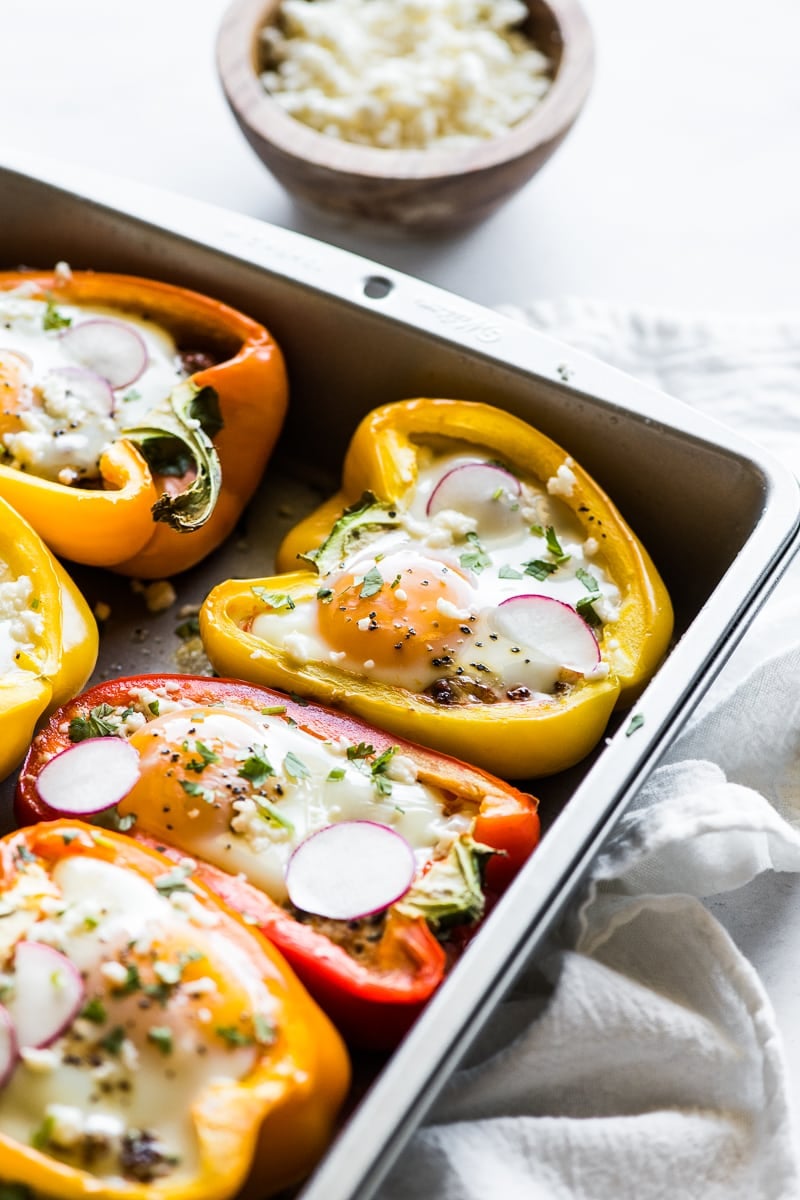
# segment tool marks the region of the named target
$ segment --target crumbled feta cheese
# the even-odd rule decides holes
[[[213,978],[205,976],[187,981],[184,985],[184,990],[187,995],[194,997],[212,994],[218,991],[217,983]]]
[[[261,76],[264,86],[290,115],[326,135],[347,141],[384,148],[462,147],[499,135],[528,115],[549,88],[551,63],[517,28],[529,15],[523,0],[500,0],[488,6],[469,0],[283,0],[280,23],[265,27],[261,36],[270,68]]]
[[[49,1139],[52,1144],[66,1149],[75,1146],[82,1140],[84,1129],[84,1117],[80,1109],[74,1106],[53,1103],[48,1105],[45,1110],[45,1116],[48,1120],[49,1126]]]
[[[571,497],[578,480],[571,468],[575,464],[568,457],[565,462],[558,467],[556,474],[548,479],[546,485],[548,494],[556,496]]]
[[[608,662],[600,661],[592,668],[584,673],[584,678],[589,681],[595,681],[604,679],[608,677],[610,668]]]
[[[145,586],[143,592],[146,606],[149,612],[158,613],[166,610],[174,605],[177,599],[177,594],[171,583],[165,580],[159,580]]]
[[[444,597],[439,597],[436,602],[436,607],[441,615],[458,621],[468,621],[472,615],[469,609],[461,609],[451,601]]]
[[[20,1057],[26,1068],[37,1074],[47,1074],[53,1071],[61,1061],[59,1053],[50,1048],[22,1047],[19,1052]]]
[[[122,963],[115,960],[111,960],[101,964],[100,969],[100,973],[105,982],[111,987],[117,987],[122,985],[126,982],[128,975],[127,970]]]
[[[413,760],[405,754],[395,754],[389,759],[384,773],[392,780],[399,783],[412,784],[416,782],[418,777],[417,767]]]
[[[583,546],[584,555],[588,558],[594,557],[597,553],[599,549],[599,542],[593,537],[588,537],[584,543]]]

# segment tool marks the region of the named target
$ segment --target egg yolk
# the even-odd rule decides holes
[[[0,350],[0,436],[6,433],[17,432],[21,429],[20,409],[27,407],[25,403],[25,394],[27,386],[28,366],[24,359],[14,351]]]
[[[232,801],[249,794],[252,785],[240,772],[249,755],[263,747],[265,739],[263,728],[241,716],[228,715],[218,708],[198,706],[158,717],[136,732],[129,741],[140,753],[141,778],[119,807],[121,815],[134,813],[141,827],[167,841],[174,826],[185,826],[189,812],[193,836],[212,834],[227,826]]]
[[[460,636],[459,629],[468,618],[471,595],[467,580],[452,566],[406,553],[390,554],[373,564],[366,563],[362,571],[352,569],[331,583],[332,595],[320,600],[320,630],[331,648],[383,668],[444,655]]]

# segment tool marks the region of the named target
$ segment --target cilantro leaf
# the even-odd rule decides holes
[[[482,546],[477,534],[473,532],[466,533],[466,539],[471,548],[460,555],[459,561],[461,566],[479,573],[491,565],[491,559]]]
[[[274,769],[266,756],[266,746],[252,746],[248,757],[244,760],[238,771],[239,776],[247,779],[256,787],[261,787],[267,779],[275,774]]]
[[[283,768],[287,776],[291,779],[296,782],[310,777],[311,773],[308,767],[292,751],[288,751],[284,759]]]
[[[294,610],[296,606],[294,600],[289,594],[275,591],[271,591],[259,586],[253,586],[251,590],[256,596],[260,600],[274,610],[286,609],[288,611]]]
[[[119,730],[118,720],[112,721],[108,718],[117,715],[114,707],[106,703],[94,707],[87,716],[79,716],[70,720],[68,734],[71,742],[78,742],[91,738],[117,735]]]
[[[382,588],[384,584],[383,578],[377,566],[373,566],[365,575],[362,581],[362,586],[359,594],[360,598],[365,599],[369,598],[378,593]]]

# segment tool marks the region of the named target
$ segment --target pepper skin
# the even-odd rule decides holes
[[[189,381],[194,389],[213,388],[217,395],[223,426],[212,438],[221,469],[222,483],[213,510],[202,525],[185,532],[171,527],[151,512],[163,496],[186,488],[191,480],[153,476],[139,448],[126,438],[113,443],[99,461],[103,489],[69,486],[0,465],[0,494],[17,508],[58,556],[144,578],[160,578],[183,571],[200,561],[228,536],[257,486],[282,425],[287,403],[287,380],[282,354],[268,332],[254,320],[216,300],[186,289],[144,278],[76,271],[69,276],[31,272],[0,272],[0,292],[28,284],[33,298],[87,306],[103,306],[155,320],[186,349],[213,349],[215,365],[194,372]]]
[[[622,599],[618,620],[600,637],[600,648],[611,669],[607,679],[580,680],[566,691],[522,701],[442,706],[424,695],[339,669],[328,661],[297,662],[281,647],[269,645],[248,630],[260,610],[253,590],[307,597],[316,594],[320,579],[313,569],[297,570],[298,559],[321,545],[344,510],[365,493],[402,510],[413,490],[418,468],[416,439],[471,446],[484,452],[490,460],[500,459],[521,476],[545,484],[565,462],[565,451],[517,417],[483,404],[441,399],[418,399],[386,405],[370,413],[359,425],[345,458],[342,490],[287,534],[277,557],[278,569],[289,573],[261,580],[228,580],[211,591],[200,613],[200,628],[207,653],[217,671],[300,693],[349,710],[400,735],[477,764],[498,774],[517,779],[552,774],[578,762],[597,744],[615,707],[631,704],[661,660],[672,633],[672,610],[669,597],[649,556],[606,495],[576,463],[570,467],[575,480],[571,496],[560,495],[586,538],[604,532],[597,559],[620,590]]]
[[[228,715],[279,707],[283,718],[318,739],[370,744],[378,754],[393,746],[415,763],[420,782],[436,786],[478,808],[472,835],[476,841],[499,852],[489,858],[484,875],[487,906],[491,905],[526,861],[539,838],[538,802],[479,770],[392,737],[341,713],[300,703],[284,695],[238,681],[178,676],[142,676],[102,682],[55,713],[34,741],[20,775],[15,805],[17,819],[22,825],[56,816],[39,798],[35,782],[40,770],[55,753],[69,745],[69,722],[104,703],[123,710],[143,688],[197,705],[217,706]],[[303,983],[351,1043],[383,1050],[397,1043],[443,978],[449,965],[478,926],[474,923],[456,925],[446,953],[423,916],[407,916],[391,908],[372,963],[362,962],[313,926],[302,922],[240,875],[241,863],[234,874],[198,861],[197,876],[230,906],[254,919],[263,934],[282,952]],[[200,860],[208,810],[202,807],[192,818],[184,815],[198,803],[168,792],[169,784],[153,787],[146,774],[152,767],[163,777],[172,760],[157,753],[147,763],[143,780],[119,806],[120,814],[137,814],[132,833],[177,859],[187,853]],[[148,725],[135,738],[146,755]]]
[[[32,650],[23,653],[15,669],[0,678],[0,778],[5,778],[23,757],[39,718],[80,691],[95,665],[98,643],[96,624],[82,596],[64,570],[52,557],[29,525],[5,501],[0,501],[0,563],[5,564],[11,579],[30,578],[32,586],[31,604],[35,613],[42,618],[42,631],[32,638]]]
[[[4,1182],[22,1184],[53,1200],[77,1200],[100,1195],[106,1200],[221,1200],[236,1194],[255,1197],[271,1196],[304,1177],[323,1153],[333,1133],[336,1116],[349,1084],[349,1063],[339,1037],[275,949],[191,876],[192,913],[173,942],[167,930],[162,955],[183,943],[178,939],[190,936],[185,976],[215,983],[209,1005],[227,1018],[229,1002],[247,1003],[255,987],[268,1005],[272,1029],[261,1037],[251,1009],[235,1009],[235,1019],[246,1031],[252,1021],[256,1035],[245,1038],[255,1049],[255,1058],[239,1078],[213,1078],[197,1086],[186,1110],[191,1117],[198,1158],[196,1166],[171,1182],[169,1173],[144,1182],[135,1175],[122,1180],[114,1169],[99,1175],[84,1167],[78,1155],[55,1155],[16,1140],[2,1129],[2,1090],[0,1094],[0,1160]],[[161,885],[176,868],[167,858],[131,839],[71,819],[36,825],[0,840],[0,893],[7,895],[22,874],[41,867],[48,876],[68,859],[79,857],[119,867],[152,885],[157,895],[170,895]],[[127,951],[140,970],[126,990],[146,989],[154,954],[133,944]],[[3,950],[6,969],[11,964],[16,939],[36,940],[36,925],[28,924]],[[190,1022],[192,1010],[179,982],[178,1010],[172,1019]],[[127,991],[111,989],[100,1019],[113,1023],[115,999]],[[169,1020],[169,996],[156,1003],[151,1018],[156,1024]],[[223,962],[213,954],[222,939],[234,954]],[[205,1036],[212,1041],[219,1034],[209,1013]],[[133,1086],[146,1061],[144,1057],[133,1069]],[[202,954],[191,949],[191,938],[201,939]]]

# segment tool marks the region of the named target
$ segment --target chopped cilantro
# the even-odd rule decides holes
[[[553,526],[548,526],[545,531],[546,547],[558,564],[568,561],[570,556],[563,551]]]
[[[385,797],[391,795],[392,783],[386,774],[391,760],[397,752],[397,747],[390,747],[376,758],[371,767],[371,772],[373,783],[378,794]]]
[[[275,774],[274,770],[266,755],[266,746],[252,746],[250,750],[250,754],[244,761],[238,771],[239,776],[247,779],[257,788],[263,786],[267,779]]]
[[[470,532],[466,534],[466,539],[471,548],[460,555],[459,561],[461,566],[479,573],[491,565],[491,558],[484,550],[476,533]]]
[[[88,1001],[79,1014],[81,1018],[96,1024],[103,1024],[107,1019],[107,1012],[105,1006],[97,996]]]
[[[597,627],[602,624],[601,619],[593,607],[594,603],[601,598],[601,592],[596,579],[582,568],[578,568],[575,574],[590,594],[579,599],[575,605],[576,611],[589,625]]]
[[[533,577],[538,581],[542,581],[557,570],[557,564],[541,560],[536,559],[523,564],[524,573]]]
[[[283,766],[284,771],[290,779],[296,782],[309,777],[311,773],[307,765],[291,751],[288,751],[284,759]]]
[[[331,769],[327,777],[327,781],[340,781],[345,777],[346,773],[345,769],[341,767],[336,767]]]
[[[87,716],[77,716],[70,721],[68,733],[71,742],[78,742],[91,738],[117,735],[119,731],[119,719],[116,709],[109,704],[103,703],[94,707]],[[115,717],[114,721],[109,720],[111,716]]]
[[[109,1054],[115,1056],[119,1054],[126,1037],[125,1029],[119,1025],[112,1028],[103,1038],[99,1040],[98,1045]]]
[[[187,641],[199,635],[200,629],[198,616],[192,615],[175,628],[175,634],[183,640]]]
[[[600,589],[597,580],[589,573],[582,568],[578,567],[576,571],[576,575],[587,591],[596,596],[600,595]]]
[[[147,1036],[148,1041],[152,1042],[160,1051],[164,1055],[168,1055],[172,1053],[173,1047],[173,1037],[172,1030],[166,1026],[153,1026],[148,1029]]]
[[[177,866],[170,871],[157,877],[154,881],[155,886],[159,893],[165,896],[170,896],[175,892],[191,890],[186,881],[191,874],[191,870],[183,866]]]
[[[529,528],[530,533],[534,536],[543,537],[545,536],[545,532],[544,528],[540,525],[536,524],[532,524]]]
[[[220,756],[208,747],[205,743],[198,739],[194,742],[194,751],[200,758],[190,759],[185,765],[185,769],[201,774],[208,766],[220,762]]]
[[[22,842],[15,847],[14,854],[15,862],[19,863],[30,864],[36,862],[36,856]]]
[[[287,593],[271,591],[255,585],[252,590],[258,599],[271,608],[276,610],[285,609],[289,611],[294,610],[296,606],[292,597]]]
[[[303,697],[296,693],[290,691],[289,695],[291,700],[295,703],[302,707],[308,707],[309,701]]]
[[[40,601],[38,597],[33,597],[30,602],[30,606],[32,610],[37,611],[40,605]]]
[[[498,573],[498,577],[502,579],[520,579],[523,577],[522,572],[519,571],[506,564],[499,569]]]
[[[361,599],[367,599],[378,593],[382,588],[384,584],[383,578],[377,566],[372,566],[362,579],[362,586],[359,595]]]
[[[375,748],[370,744],[361,742],[356,745],[348,746],[346,751],[347,759],[353,761],[366,758],[375,753]]]
[[[324,603],[329,603],[333,597],[333,589],[325,587],[321,587],[317,590],[316,595],[317,599]]]
[[[162,961],[156,961],[153,968],[155,974],[161,983],[171,987],[177,985],[180,981],[183,969],[182,964]]]
[[[252,1045],[254,1041],[253,1036],[244,1032],[235,1026],[217,1026],[214,1032],[232,1048]]]
[[[150,712],[154,716],[159,716],[160,708],[160,703],[158,699],[149,702],[147,706]]]
[[[215,797],[213,790],[205,788],[200,784],[195,781],[185,780],[181,780],[180,785],[185,793],[190,796],[202,798],[206,803],[210,804],[214,803]]]
[[[48,299],[42,321],[42,328],[46,331],[57,330],[65,328],[72,324],[72,319],[59,311],[54,301]]]
[[[629,737],[644,725],[645,721],[644,717],[640,714],[633,715],[626,730],[626,736]]]
[[[117,997],[128,995],[133,993],[141,988],[142,983],[137,965],[129,962],[126,966],[126,978],[124,982],[112,988],[112,994]]]
[[[40,1151],[46,1150],[50,1144],[51,1138],[55,1128],[55,1117],[51,1115],[46,1115],[40,1125],[34,1132],[31,1138],[31,1143],[32,1147]]]
[[[256,1042],[261,1045],[270,1045],[274,1042],[276,1035],[276,1029],[273,1023],[264,1015],[260,1013],[254,1013],[253,1018],[253,1025]]]
[[[141,392],[134,388],[131,388],[122,395],[122,401],[128,403],[141,399]]]

